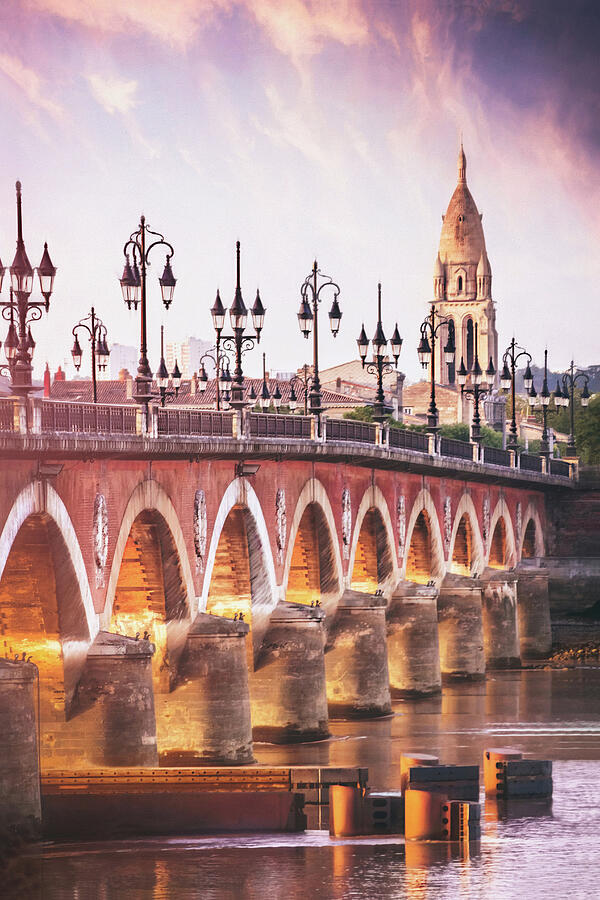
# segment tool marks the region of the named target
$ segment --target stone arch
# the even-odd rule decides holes
[[[453,527],[451,535],[449,552],[450,570],[459,574],[481,574],[485,565],[485,553],[478,522],[477,515],[472,498],[469,493],[463,493],[456,509]],[[464,546],[468,541],[469,559],[467,565],[458,560],[459,552],[462,558]]]
[[[105,607],[103,615],[103,627],[108,628],[113,612],[114,599],[124,554],[133,524],[143,512],[154,512],[160,517],[171,537],[181,570],[181,574],[185,588],[185,603],[187,607],[187,618],[193,619],[197,610],[193,579],[184,537],[180,522],[172,502],[163,487],[153,479],[147,479],[137,485],[130,497],[124,512],[115,546],[107,590]]]
[[[380,487],[371,484],[364,493],[356,515],[348,567],[348,579],[351,585],[354,584],[354,573],[363,527],[366,527],[366,539],[361,561],[371,584],[369,588],[365,587],[356,588],[363,590],[384,588],[388,585],[393,586],[397,582],[398,572],[397,556],[394,550],[394,532],[388,506]]]
[[[98,631],[98,618],[94,610],[82,553],[72,522],[61,498],[48,482],[39,481],[28,484],[14,502],[0,537],[0,655],[30,654],[40,673],[40,749],[43,765],[72,766],[81,743],[69,737],[69,721],[74,711],[74,700],[89,646]]]
[[[521,541],[518,554],[519,559],[533,557],[542,557],[545,555],[544,538],[543,530],[539,513],[537,508],[533,503],[529,503],[523,518],[523,525],[521,537]]]
[[[422,489],[416,497],[410,515],[406,533],[406,550],[404,560],[403,572],[404,578],[425,583],[430,580],[435,581],[439,586],[445,574],[445,564],[442,537],[436,507],[428,490]],[[428,540],[428,554],[427,567],[429,571],[425,572],[425,562],[416,569],[411,560],[411,549],[413,545],[413,532],[415,539],[420,538]]]
[[[245,478],[236,478],[227,488],[223,496],[214,522],[207,559],[200,607],[202,611],[208,611],[210,590],[221,538],[227,539],[230,526],[233,521],[239,535],[243,532],[247,567],[248,599],[254,647],[258,648],[266,627],[268,619],[278,600],[276,576],[267,527],[259,500],[253,488]],[[233,608],[223,607],[220,614],[234,615]]]
[[[319,558],[319,581],[326,611],[330,613],[343,588],[343,575],[342,564],[334,517],[330,502],[324,487],[317,479],[311,478],[305,484],[298,498],[294,512],[289,534],[282,587],[283,597],[287,598],[295,546],[304,516],[312,512],[316,518],[314,525],[320,533],[321,543],[318,554]]]
[[[490,521],[489,538],[489,545],[487,551],[487,565],[496,568],[509,569],[514,567],[516,563],[516,548],[514,532],[510,515],[505,499],[501,497],[497,503]],[[502,551],[502,564],[499,558],[500,546],[494,542],[502,539],[504,543]],[[498,527],[500,531],[500,538],[495,534]],[[502,524],[498,525],[500,519]]]

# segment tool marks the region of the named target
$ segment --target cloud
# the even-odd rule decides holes
[[[27,0],[28,6],[38,12],[43,12],[69,22],[75,23],[97,32],[112,33],[144,32],[154,38],[178,48],[185,48],[193,42],[199,30],[212,22],[217,14],[231,8],[231,0],[131,0],[127,4],[120,0]]]
[[[26,67],[17,57],[4,53],[0,53],[0,71],[18,86],[32,105],[38,109],[43,111],[59,121],[64,117],[63,107],[48,97],[46,84],[35,70]]]
[[[92,74],[87,77],[93,95],[96,100],[109,114],[120,113],[125,115],[135,107],[138,84],[135,80],[125,80],[112,76],[104,76]]]

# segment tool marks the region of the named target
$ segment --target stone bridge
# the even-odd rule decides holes
[[[488,461],[477,447],[410,434],[405,447],[385,429],[348,422],[326,423],[319,438],[311,417],[206,413],[203,421],[180,420],[144,434],[113,410],[101,420],[121,423],[115,432],[100,429],[97,409],[91,429],[72,406],[65,415],[47,404],[24,421],[21,408],[10,409],[0,425],[0,635],[3,656],[30,655],[39,668],[42,761],[45,768],[199,762],[246,762],[252,759],[252,738],[281,742],[320,739],[328,734],[328,716],[372,716],[390,713],[390,697],[436,693],[446,678],[483,678],[487,668],[517,665],[522,658],[546,655],[550,647],[547,569],[548,505],[574,489],[568,466],[549,471],[540,463],[518,463],[510,453]]]

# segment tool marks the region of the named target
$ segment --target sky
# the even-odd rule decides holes
[[[94,306],[108,328],[109,342],[138,345],[140,316],[125,310],[118,282],[123,266],[123,246],[142,215],[174,245],[173,268],[178,281],[171,309],[164,313],[158,283],[165,257],[157,251],[149,274],[149,337],[151,365],[157,367],[161,323],[169,340],[212,337],[210,310],[218,286],[227,307],[235,294],[235,240],[241,240],[243,297],[250,307],[258,286],[267,311],[261,347],[244,357],[248,375],[261,371],[261,348],[272,371],[289,371],[311,360],[311,346],[301,338],[296,319],[300,287],[314,260],[340,285],[341,329],[335,342],[329,331],[325,301],[320,336],[321,367],[357,357],[356,341],[363,319],[370,337],[375,329],[377,282],[382,282],[384,328],[389,338],[397,320],[404,343],[399,367],[413,380],[420,377],[416,351],[419,325],[427,311],[443,213],[456,183],[456,160],[461,133],[468,161],[468,182],[483,219],[502,349],[514,335],[540,362],[547,344],[551,368],[599,363],[600,289],[600,6],[593,0],[180,0],[3,0],[0,12],[0,112],[4,125],[0,153],[0,258],[10,266],[15,246],[14,181],[22,180],[25,244],[33,265],[38,264],[45,239],[58,272],[49,314],[33,326],[38,378],[47,360],[53,370],[70,355],[72,326]]]

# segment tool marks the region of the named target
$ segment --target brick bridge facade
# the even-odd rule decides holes
[[[291,438],[46,434],[0,434],[0,623],[2,656],[30,653],[40,672],[44,766],[193,760],[243,762],[252,757],[252,736],[282,741],[312,739],[327,734],[327,714],[380,715],[390,711],[390,694],[420,695],[441,689],[441,677],[483,677],[487,666],[515,664],[524,655],[544,654],[549,646],[547,587],[543,564],[547,531],[547,499],[571,491],[569,478],[399,448],[393,451],[385,444]],[[124,729],[134,734],[123,757],[119,756]]]

